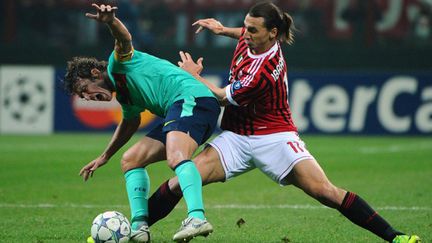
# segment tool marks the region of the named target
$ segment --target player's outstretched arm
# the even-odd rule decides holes
[[[110,142],[107,146],[104,152],[97,158],[89,163],[80,170],[79,175],[82,176],[85,181],[92,176],[95,170],[100,167],[107,163],[110,158],[125,144],[127,143],[132,136],[137,130],[139,126],[141,121],[140,117],[136,117],[128,120],[124,119],[122,121],[117,127],[112,137]]]
[[[179,67],[183,69],[188,72],[198,80],[204,84],[209,88],[219,101],[221,105],[225,105],[228,103],[226,98],[225,89],[219,87],[210,82],[201,76],[200,75],[200,74],[203,69],[203,64],[202,66],[203,58],[201,57],[196,61],[198,62],[194,62],[193,59],[190,54],[186,52],[180,51],[181,62],[180,60],[178,63]]]
[[[198,28],[195,33],[197,34],[201,32],[202,30],[207,29],[211,31],[213,33],[217,35],[222,35],[233,38],[238,39],[240,38],[242,30],[242,28],[231,28],[223,26],[220,22],[213,18],[209,18],[205,19],[201,19],[192,24],[194,26],[198,26]]]
[[[93,4],[91,5],[96,8],[97,12],[96,14],[86,13],[86,17],[93,19],[106,24],[110,30],[112,35],[115,40],[115,49],[117,53],[121,54],[125,54],[129,53],[132,49],[132,37],[128,30],[122,22],[115,16],[115,12],[117,8],[110,5],[106,5],[102,4],[101,5]]]

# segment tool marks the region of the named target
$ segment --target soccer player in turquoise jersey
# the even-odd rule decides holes
[[[140,113],[146,109],[163,118],[162,122],[123,154],[121,161],[122,169],[125,173],[126,187],[131,209],[132,232],[131,239],[136,242],[150,242],[150,235],[147,224],[148,216],[148,198],[150,182],[145,166],[154,162],[167,160],[169,167],[174,170],[178,178],[187,206],[188,216],[183,222],[178,232],[174,235],[173,240],[178,241],[187,241],[196,236],[207,235],[213,231],[211,224],[205,219],[203,206],[201,177],[191,158],[196,149],[210,137],[214,130],[220,110],[219,103],[207,87],[192,77],[189,73],[162,59],[134,50],[131,36],[127,29],[115,15],[116,6],[92,4],[97,10],[96,14],[87,13],[86,16],[107,25],[115,40],[115,48],[109,59],[108,63],[91,58],[83,57],[76,57],[68,63],[67,72],[64,79],[64,85],[66,90],[87,100],[98,101],[110,101],[116,91],[116,98],[122,106],[123,118],[115,131],[111,140],[100,156],[83,167],[79,174],[86,180],[93,175],[94,171],[106,163],[131,137],[138,129],[140,122]]]

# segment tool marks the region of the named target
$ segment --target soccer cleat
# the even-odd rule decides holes
[[[202,236],[206,237],[211,233],[213,232],[213,228],[212,226],[208,221],[199,219],[198,218],[188,217],[182,223],[182,225],[175,235],[173,236],[173,240],[177,242],[188,242],[193,238],[197,236]]]
[[[415,235],[410,235],[412,236],[406,235],[397,235],[392,241],[392,243],[417,243],[421,242],[421,240],[419,236]]]
[[[87,243],[95,243],[94,238],[93,240],[92,236],[89,236],[87,239]]]
[[[143,225],[137,230],[132,230],[130,239],[132,242],[139,243],[146,243],[150,242],[150,233],[149,228],[147,225]]]

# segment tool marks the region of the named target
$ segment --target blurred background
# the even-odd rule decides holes
[[[296,123],[302,132],[316,134],[407,134],[428,135],[432,134],[432,0],[281,0],[273,2],[293,16],[297,31],[295,45],[283,47],[289,71],[290,101]],[[85,18],[84,13],[93,11],[89,0],[2,0],[0,10],[0,100],[0,133],[48,133],[68,131],[109,131],[121,117],[117,102],[99,105],[67,96],[60,88],[66,62],[73,56],[93,56],[106,60],[113,48],[113,39],[105,26]],[[196,36],[191,25],[196,19],[214,17],[226,26],[235,27],[242,26],[243,20],[250,6],[257,2],[252,0],[119,0],[111,3],[118,6],[117,16],[124,22],[132,34],[135,48],[168,60],[177,64],[179,50],[190,51],[194,57],[204,56],[205,76],[220,85],[225,85],[236,40],[215,36],[206,31]],[[151,114],[143,113],[143,129],[152,125],[156,118]]]
[[[276,4],[293,16],[297,30],[294,45],[282,45],[288,68],[289,100],[295,123],[311,151],[333,182],[360,194],[397,229],[407,233],[416,233],[426,242],[432,242],[432,189],[432,55],[432,0],[274,0]],[[89,102],[67,95],[60,86],[67,62],[74,56],[92,56],[105,61],[113,50],[114,42],[107,27],[85,17],[85,12],[94,12],[90,0],[0,0],[0,182],[0,242],[75,243],[84,241],[88,236],[92,220],[99,213],[110,210],[117,210],[128,215],[129,208],[120,164],[122,153],[154,126],[158,119],[152,113],[142,112],[141,134],[135,136],[90,180],[84,184],[78,174],[81,168],[103,151],[116,125],[123,118],[118,102]],[[382,242],[382,240],[351,224],[293,187],[280,187],[256,170],[233,181],[203,188],[207,214],[217,232],[204,241],[212,242]],[[215,36],[206,31],[196,35],[191,23],[200,18],[216,18],[226,26],[239,28],[254,0],[117,0],[108,3],[118,6],[117,16],[126,24],[132,34],[135,48],[168,60],[177,65],[179,50],[189,51],[195,58],[204,57],[204,76],[219,86],[226,85],[236,40]],[[152,241],[168,242],[184,216],[185,204],[181,202],[171,215],[152,228]],[[163,162],[148,167],[153,190],[174,174]],[[247,223],[240,227],[239,218]]]

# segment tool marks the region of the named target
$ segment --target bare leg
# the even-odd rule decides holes
[[[127,150],[123,155],[121,161],[121,166],[124,173],[130,170],[135,168],[144,167],[152,163],[164,160],[166,159],[165,145],[161,142],[157,140],[153,139],[149,137],[144,137]]]
[[[330,182],[322,169],[318,163],[314,160],[310,159],[311,160],[305,160],[295,165],[292,171],[288,176],[290,182],[297,187],[301,189],[310,196],[321,202],[323,204],[329,207],[334,208],[339,208],[346,194],[346,191],[335,186]]]

